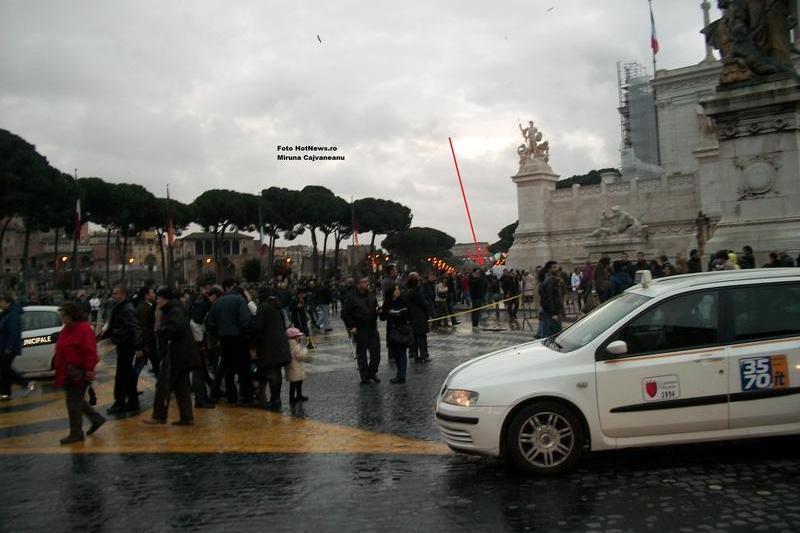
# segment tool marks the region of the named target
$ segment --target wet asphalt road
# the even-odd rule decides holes
[[[497,460],[426,451],[439,442],[432,411],[433,397],[450,368],[475,355],[525,340],[531,332],[472,332],[463,325],[456,331],[431,334],[432,364],[411,366],[406,386],[388,384],[394,368],[382,361],[382,384],[360,388],[347,344],[335,338],[320,341],[308,370],[304,391],[312,399],[301,407],[284,407],[281,417],[350,430],[363,430],[421,443],[418,453],[359,452],[358,446],[344,453],[307,453],[299,439],[326,438],[313,432],[299,433],[296,451],[289,442],[280,453],[197,453],[165,449],[163,453],[30,453],[23,443],[39,433],[67,427],[63,411],[49,419],[26,423],[38,411],[29,404],[11,405],[0,410],[0,440],[22,439],[19,447],[0,454],[0,531],[220,531],[247,530],[282,531],[457,531],[461,529],[473,531],[800,531],[800,437],[603,453],[585,458],[574,473],[554,478],[524,477]],[[100,430],[110,436],[123,424],[113,421]],[[257,438],[287,439],[279,425],[273,434]],[[253,438],[254,433],[239,429],[235,439]],[[240,416],[237,409],[218,411],[215,415]],[[152,393],[147,389],[144,404],[150,405]],[[18,417],[13,424],[3,422],[9,416]],[[152,437],[142,430],[142,441]]]

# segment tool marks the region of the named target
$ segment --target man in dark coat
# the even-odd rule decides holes
[[[246,404],[251,403],[253,398],[252,379],[250,372],[250,358],[246,339],[252,316],[245,300],[235,289],[232,283],[227,282],[222,286],[227,288],[226,293],[214,303],[206,318],[206,325],[209,332],[220,339],[220,345],[225,381],[227,400],[230,405],[239,402]],[[239,387],[238,395],[236,390],[235,377],[238,373]]]
[[[253,331],[253,340],[255,341],[257,358],[259,389],[258,397],[259,401],[265,402],[265,408],[278,411],[281,407],[281,388],[282,382],[281,369],[291,361],[291,354],[288,340],[286,334],[286,326],[279,302],[268,288],[259,290],[259,304],[257,309]],[[266,403],[266,387],[269,383],[270,395],[269,401]]]
[[[431,307],[423,294],[420,282],[420,277],[418,273],[413,272],[408,275],[406,299],[408,310],[409,320],[414,336],[414,343],[411,347],[411,351],[414,357],[414,362],[426,362],[430,361],[427,341],[428,325],[428,321],[432,313]]]
[[[698,250],[692,249],[690,252],[690,257],[687,263],[688,265],[689,273],[697,273],[702,272],[702,263],[699,254]]]
[[[545,338],[561,331],[562,327],[561,323],[564,313],[562,293],[560,286],[562,282],[559,275],[559,266],[557,262],[552,262],[541,288],[541,300],[543,327],[542,333]]]
[[[218,287],[207,287],[193,301],[190,310],[190,328],[200,353],[201,363],[197,368],[192,370],[190,374],[195,403],[195,408],[215,408],[215,403],[210,399],[206,385],[213,386],[213,382],[208,372],[209,354],[212,345],[205,330],[205,320],[214,300],[223,293]]]
[[[11,400],[11,385],[13,381],[23,387],[27,387],[34,382],[28,381],[13,369],[12,364],[13,359],[21,353],[22,345],[22,334],[21,317],[23,311],[11,295],[3,295],[0,299],[0,333],[0,400]]]
[[[633,280],[627,271],[621,261],[615,261],[612,265],[612,273],[609,279],[611,286],[612,297],[621,294],[633,285]]]
[[[157,378],[158,372],[159,362],[156,344],[155,329],[155,293],[152,287],[144,287],[139,294],[139,302],[136,308],[136,314],[140,325],[142,340],[142,349],[144,356],[136,361],[136,370],[138,375],[148,360],[151,362],[153,373]]]
[[[477,330],[479,326],[481,314],[481,310],[479,308],[484,305],[484,299],[486,295],[487,287],[487,283],[485,275],[479,268],[475,268],[470,276],[469,283],[469,288],[473,309],[471,316],[472,326],[473,330]]]
[[[519,283],[511,271],[504,269],[502,276],[500,280],[500,285],[503,292],[503,299],[516,298],[508,301],[505,304],[507,312],[509,316],[509,321],[516,321],[519,304],[519,299],[517,298],[520,294]]]
[[[350,334],[354,337],[356,344],[356,356],[362,385],[372,382],[381,383],[377,375],[380,361],[380,339],[377,327],[378,313],[378,306],[376,298],[369,290],[369,279],[365,277],[360,280],[355,290],[344,304],[342,310],[342,318]],[[369,352],[369,362],[367,362],[367,352]]]
[[[114,304],[111,311],[107,326],[100,335],[99,340],[110,338],[116,346],[117,356],[114,389],[114,402],[107,412],[109,414],[119,414],[129,411],[136,411],[140,410],[137,389],[137,378],[134,368],[134,357],[143,357],[141,329],[134,307],[128,296],[128,292],[125,287],[118,285],[113,288],[111,297]]]
[[[189,324],[189,316],[170,287],[161,287],[157,293],[157,306],[161,311],[161,319],[156,332],[160,353],[161,365],[156,386],[152,418],[143,422],[151,424],[166,424],[170,394],[174,392],[180,415],[180,419],[172,424],[186,426],[194,424],[189,376],[190,369],[197,367],[201,363],[198,347],[193,338]]]
[[[755,269],[755,259],[752,247],[748,245],[744,245],[742,250],[743,252],[738,259],[740,269]]]

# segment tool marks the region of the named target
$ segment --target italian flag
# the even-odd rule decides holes
[[[650,10],[651,32],[651,46],[654,56],[659,52],[659,43],[657,37],[654,19],[652,7],[652,3],[649,4]]]

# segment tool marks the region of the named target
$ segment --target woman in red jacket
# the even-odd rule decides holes
[[[60,307],[59,312],[64,326],[58,337],[55,348],[55,383],[56,387],[65,386],[66,403],[70,424],[70,435],[60,440],[61,444],[68,444],[83,441],[82,416],[86,415],[92,423],[86,434],[92,435],[105,422],[105,418],[96,412],[84,399],[88,383],[94,380],[94,370],[98,360],[95,335],[82,310],[74,302],[66,302]]]

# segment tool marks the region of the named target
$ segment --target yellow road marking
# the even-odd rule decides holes
[[[138,416],[119,420],[111,420],[92,437],[87,437],[86,442],[68,446],[58,446],[58,439],[66,435],[68,428],[29,435],[0,439],[0,454],[41,453],[213,453],[307,453],[326,454],[341,453],[364,454],[449,454],[448,448],[442,443],[410,438],[375,432],[328,423],[286,416],[257,409],[220,407],[214,410],[195,411],[195,427],[149,426],[141,422],[150,416],[149,411]],[[176,407],[170,406],[171,419],[177,419]]]
[[[0,439],[0,454],[40,453],[44,454],[61,453],[291,453],[406,454],[445,454],[450,452],[443,443],[405,437],[335,424],[288,416],[254,408],[239,408],[222,405],[213,410],[195,410],[195,427],[151,426],[143,424],[142,420],[151,417],[150,409],[135,417],[111,419],[93,436],[87,437],[85,442],[69,446],[60,446],[58,440],[67,434],[66,411],[62,390],[12,401],[12,405],[20,405],[46,399],[51,401],[28,411],[0,414],[0,429],[64,419],[64,428]],[[95,385],[100,404],[105,405],[111,401],[113,393],[113,381]],[[173,399],[170,406],[170,421],[178,418],[177,407]],[[142,376],[139,383],[153,389],[153,379]]]

